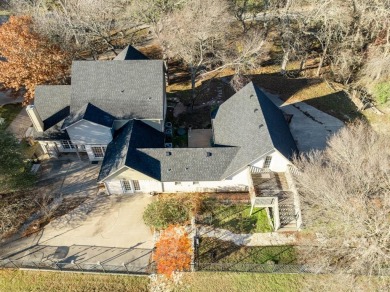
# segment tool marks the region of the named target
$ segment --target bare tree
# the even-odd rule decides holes
[[[308,239],[302,249],[303,260],[323,272],[331,271],[370,275],[379,274],[388,268],[390,256],[390,138],[384,135],[375,132],[366,124],[360,121],[343,128],[328,141],[328,147],[323,151],[312,152],[295,159],[295,165],[301,170],[301,175],[296,176],[302,201],[303,215],[306,223],[307,233],[312,235],[315,239]]]
[[[263,18],[265,18],[266,9],[269,3],[265,0],[230,0],[234,16],[241,25],[244,34],[254,27],[254,26],[257,21],[256,17],[258,13],[264,12]]]
[[[195,88],[196,77],[200,69],[211,62],[215,55],[216,51],[225,38],[229,26],[230,18],[228,11],[228,6],[226,0],[206,0],[202,1],[190,0],[183,4],[182,8],[174,11],[165,16],[163,20],[163,26],[159,36],[165,52],[168,58],[172,57],[181,59],[189,66],[191,77],[192,99],[194,101],[196,97]]]
[[[73,46],[78,50],[88,49],[97,50],[103,46],[114,50],[116,39],[123,38],[125,31],[140,25],[132,19],[128,17],[127,7],[131,4],[129,0],[72,0],[34,1],[12,0],[13,11],[20,14],[27,14],[32,16],[37,30],[46,37],[68,49]]]

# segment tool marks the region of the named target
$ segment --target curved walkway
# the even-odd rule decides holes
[[[213,237],[217,238],[221,240],[234,242],[236,245],[254,246],[291,245],[296,244],[297,240],[295,233],[283,233],[275,232],[265,233],[243,234],[236,234],[224,229],[215,228],[208,226],[199,226],[198,231],[199,235],[205,237]]]

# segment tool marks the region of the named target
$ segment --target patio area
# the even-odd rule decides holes
[[[204,148],[211,147],[212,135],[212,129],[193,129],[188,131],[188,147],[191,148]]]

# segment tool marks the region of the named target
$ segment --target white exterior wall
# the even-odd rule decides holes
[[[248,173],[246,169],[241,172],[230,179],[225,180],[221,181],[199,181],[199,184],[193,184],[193,182],[183,182],[182,181],[180,185],[176,185],[175,182],[161,182],[154,180],[138,180],[140,185],[140,192],[146,192],[144,193],[153,192],[204,192],[217,192],[240,191],[247,191],[248,187]],[[122,194],[123,192],[120,180],[117,176],[115,179],[105,181],[106,186],[110,194]]]
[[[71,149],[73,148],[66,149],[68,148],[63,148],[61,141],[38,141],[38,142],[41,146],[42,149],[45,154],[49,154],[51,158],[52,157],[57,157],[57,154],[60,152],[76,152],[76,150],[75,148]],[[81,152],[85,152],[85,150],[82,150],[79,146],[78,151]]]
[[[218,192],[241,191],[247,191],[249,182],[248,179],[248,173],[246,169],[241,172],[230,179],[228,179],[221,181],[199,181],[199,184],[194,184],[194,182],[180,182],[180,185],[176,185],[175,182],[163,182],[163,192]]]
[[[276,151],[271,154],[267,155],[268,156],[272,156],[272,158],[270,166],[270,170],[274,171],[275,172],[283,172],[287,171],[287,168],[288,164],[291,164],[288,159],[287,159],[281,154],[277,151]],[[253,163],[251,165],[261,168],[263,168],[264,163],[266,156]]]
[[[95,145],[96,144],[92,145],[85,145],[85,147],[88,157],[90,161],[101,161],[105,158],[103,157],[95,157],[94,153],[93,152],[91,147],[107,147],[107,144],[99,144]]]
[[[162,186],[161,182],[157,181],[147,180],[139,180],[140,190],[141,188],[140,192],[148,193],[149,192],[162,192]],[[110,194],[123,194],[124,192],[122,188],[121,181],[118,179],[114,180],[106,181],[105,184]]]

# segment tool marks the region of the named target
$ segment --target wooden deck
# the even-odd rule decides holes
[[[295,210],[293,193],[289,188],[286,177],[284,173],[268,171],[264,170],[265,171],[255,172],[251,173],[253,184],[255,191],[256,197],[278,197],[279,203],[279,212],[281,227],[280,231],[290,231],[296,229]]]

